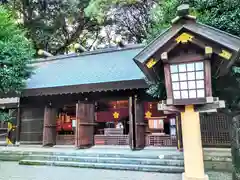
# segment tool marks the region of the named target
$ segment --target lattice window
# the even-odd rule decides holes
[[[187,63],[175,64],[170,66],[173,95],[174,99],[190,99],[203,98],[205,97],[204,80],[204,62],[196,62],[194,63]]]
[[[230,146],[231,142],[231,121],[232,123],[231,117],[227,116],[228,115],[217,113],[216,113],[208,115],[206,114],[201,115],[201,130],[202,140],[203,146],[215,146],[213,147],[220,146]]]

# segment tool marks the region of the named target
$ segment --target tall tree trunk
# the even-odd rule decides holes
[[[240,180],[240,115],[233,117],[232,132],[232,144],[231,148],[232,158],[233,169],[232,180]]]

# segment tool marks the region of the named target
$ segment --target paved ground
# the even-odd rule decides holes
[[[142,172],[122,171],[102,170],[90,169],[68,168],[64,167],[60,167],[38,166],[21,166],[16,163],[18,162],[0,162],[0,180],[77,180],[81,179],[86,180],[95,180],[93,179],[102,180],[181,180],[181,175],[177,174],[171,174],[149,173]],[[226,174],[216,172],[212,172],[207,174],[209,174],[210,180],[231,180],[231,174],[225,173]]]

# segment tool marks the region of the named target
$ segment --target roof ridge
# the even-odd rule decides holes
[[[103,53],[116,52],[129,50],[142,48],[145,46],[142,44],[135,44],[133,45],[126,45],[126,46],[122,48],[116,47],[111,48],[97,49],[98,50],[84,52],[80,54],[72,53],[73,54],[58,55],[50,57],[44,58],[39,58],[32,61],[32,64],[46,62],[58,60],[61,60],[69,58],[85,56],[92,55],[101,54]]]
[[[196,23],[199,24],[208,28],[210,28],[217,31],[225,34],[230,36],[234,38],[240,39],[240,37],[236,35],[234,35],[225,31],[222,30],[209,25],[199,22]]]

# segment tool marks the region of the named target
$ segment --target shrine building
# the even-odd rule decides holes
[[[77,54],[62,55],[38,59],[31,65],[35,67],[35,72],[27,82],[27,86],[20,97],[9,97],[5,100],[0,101],[2,107],[16,110],[15,117],[16,135],[15,140],[21,144],[40,144],[44,146],[65,145],[72,145],[82,149],[96,145],[111,145],[124,146],[128,145],[133,149],[141,149],[147,146],[174,147],[181,149],[182,145],[181,126],[181,120],[178,112],[170,111],[158,111],[158,103],[162,100],[151,97],[147,92],[148,86],[146,79],[151,80],[157,74],[143,69],[154,67],[162,68],[155,59],[160,58],[159,49],[165,48],[173,62],[177,62],[179,56],[197,60],[203,58],[204,48],[207,44],[217,50],[222,58],[227,58],[236,54],[232,52],[239,52],[240,38],[197,22],[193,17],[174,20],[170,28],[161,34],[148,45],[128,45],[121,47],[103,49]],[[230,133],[231,117],[217,112],[201,112],[200,116],[202,143],[204,147],[230,147],[231,138]],[[188,79],[190,78],[194,81],[201,81],[205,70],[193,63],[193,70],[189,71],[182,69]],[[198,87],[191,91],[181,92],[176,89],[176,96],[184,98],[194,96],[205,97],[207,92]],[[145,66],[141,64],[141,60],[150,59]],[[7,128],[2,122],[0,129]],[[187,37],[188,44],[182,43]],[[186,65],[185,69],[191,66]],[[188,77],[191,72],[192,76]]]

